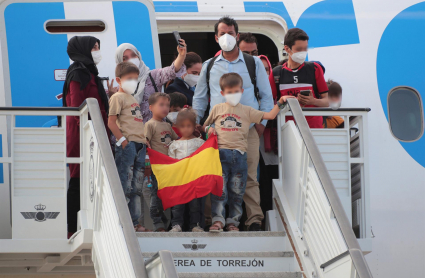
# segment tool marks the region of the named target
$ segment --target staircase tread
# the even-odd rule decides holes
[[[294,251],[248,251],[250,252],[242,251],[209,251],[211,252],[205,251],[200,252],[198,251],[185,251],[183,252],[171,252],[174,258],[191,257],[209,257],[213,258],[222,257],[276,257],[294,257]],[[149,258],[156,254],[156,252],[142,252],[143,258]]]
[[[257,272],[253,271],[251,272],[212,272],[208,273],[196,272],[179,272],[179,278],[239,278],[237,277],[244,278],[255,277],[262,278],[260,277],[267,278],[272,278],[276,277],[283,278],[302,278],[302,272]]]
[[[204,238],[209,237],[283,237],[287,234],[283,231],[272,232],[268,231],[261,231],[259,232],[223,232],[219,233],[201,232],[181,232],[177,233],[165,232],[136,232],[137,237],[160,238],[195,238],[200,237]]]

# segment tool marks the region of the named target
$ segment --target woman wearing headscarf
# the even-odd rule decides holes
[[[108,99],[98,74],[97,64],[101,61],[100,44],[100,40],[94,37],[88,36],[74,36],[68,43],[67,52],[70,59],[75,62],[68,68],[63,89],[63,107],[78,107],[88,98],[93,98],[97,99],[107,132],[107,122]],[[77,231],[77,214],[80,209],[80,164],[70,164],[69,166],[71,179],[70,179],[67,197],[68,238]],[[80,124],[78,116],[67,116],[66,122],[67,140],[67,157],[80,157],[80,131]]]
[[[144,123],[145,123],[152,118],[152,113],[149,109],[148,99],[153,93],[162,91],[162,86],[170,80],[174,79],[181,76],[185,73],[186,69],[184,62],[186,55],[186,44],[183,39],[179,41],[182,46],[183,47],[177,46],[178,56],[171,66],[152,70],[147,67],[143,61],[140,53],[135,46],[129,43],[124,43],[119,46],[116,51],[116,62],[117,64],[124,61],[128,61],[134,63],[139,69],[138,86],[134,95],[136,99],[140,104]]]

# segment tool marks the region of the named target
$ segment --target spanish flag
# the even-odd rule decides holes
[[[164,210],[170,207],[181,204],[185,204],[196,198],[200,198],[205,196],[210,193],[218,196],[222,196],[223,188],[222,168],[220,160],[217,140],[217,136],[211,136],[201,147],[190,156],[180,160],[172,158],[149,148],[148,151],[152,170],[156,177],[158,184],[158,196],[162,201]]]

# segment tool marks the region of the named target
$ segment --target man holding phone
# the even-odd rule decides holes
[[[284,40],[284,49],[289,54],[288,61],[284,63],[280,71],[279,88],[281,95],[292,95],[296,97],[302,107],[328,107],[328,88],[324,76],[322,67],[317,62],[305,62],[307,54],[309,37],[304,31],[298,28],[292,28],[286,33]],[[323,118],[320,116],[305,116],[310,128],[323,128]],[[287,120],[293,120],[293,117],[287,117]]]

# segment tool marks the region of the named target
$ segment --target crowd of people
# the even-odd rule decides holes
[[[140,232],[150,231],[143,225],[146,214],[143,209],[144,203],[148,204],[150,217],[157,232],[205,231],[216,232],[226,231],[235,232],[240,230],[259,231],[263,229],[265,212],[272,208],[272,178],[277,178],[277,131],[276,116],[285,106],[288,98],[296,98],[302,107],[329,107],[336,109],[340,107],[342,90],[337,82],[324,80],[324,66],[319,62],[306,62],[309,36],[302,30],[296,27],[288,30],[284,40],[284,51],[289,57],[273,68],[266,55],[260,55],[256,38],[252,33],[239,33],[237,21],[229,17],[221,17],[214,26],[215,38],[221,49],[215,56],[203,63],[201,57],[193,52],[187,52],[187,44],[181,39],[177,47],[178,56],[170,66],[151,70],[145,64],[140,53],[134,45],[127,43],[121,44],[116,51],[115,88],[114,81],[108,82],[106,92],[98,75],[97,65],[101,60],[101,42],[92,36],[74,37],[69,41],[67,52],[73,63],[68,69],[63,91],[63,106],[79,107],[86,98],[98,99],[106,129],[112,140],[116,165],[135,231]],[[205,137],[217,135],[224,184],[222,196],[209,195],[171,208],[171,219],[167,218],[158,194],[158,183],[151,169],[147,148],[151,149],[176,159],[182,159],[191,155],[203,145]],[[67,200],[69,237],[77,230],[77,214],[80,208],[80,173],[78,164],[70,165],[70,178]],[[67,157],[76,157],[80,156],[79,143],[79,117],[68,117],[66,122],[67,134]],[[335,128],[343,125],[342,118],[310,116],[306,118],[310,128]],[[260,167],[260,184],[258,175]]]

